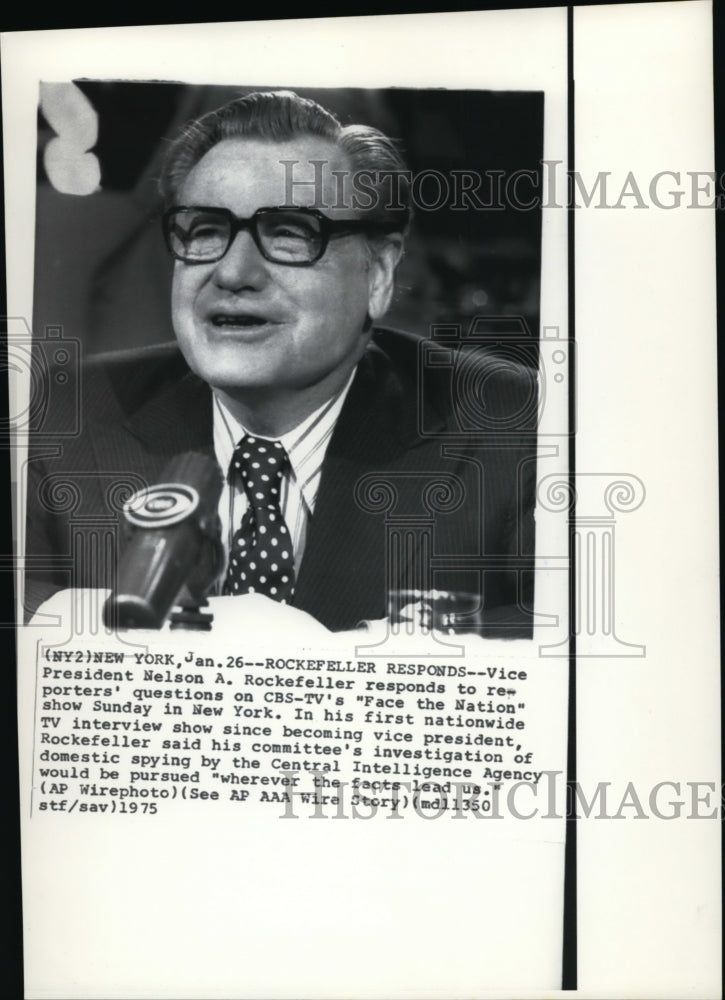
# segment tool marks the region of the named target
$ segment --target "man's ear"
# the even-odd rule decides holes
[[[403,254],[404,244],[403,234],[393,232],[371,246],[371,260],[369,272],[369,300],[368,315],[374,321],[380,319],[388,309],[393,295],[395,270]]]

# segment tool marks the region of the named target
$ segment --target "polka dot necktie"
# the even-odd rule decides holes
[[[245,436],[236,447],[230,466],[230,481],[240,478],[249,501],[249,506],[232,540],[224,593],[232,595],[251,593],[261,593],[283,603],[290,602],[294,591],[294,562],[291,538],[280,508],[280,488],[283,471],[289,466],[289,459],[281,442]]]

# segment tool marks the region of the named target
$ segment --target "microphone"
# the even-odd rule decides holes
[[[160,483],[140,489],[123,505],[127,543],[119,566],[116,586],[104,605],[103,620],[107,627],[160,629],[174,604],[202,604],[208,590],[223,569],[224,559],[218,508],[223,482],[221,473],[214,459],[201,453],[188,452],[172,458],[163,471]]]

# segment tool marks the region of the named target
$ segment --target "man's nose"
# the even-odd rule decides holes
[[[225,255],[215,264],[214,280],[221,287],[237,291],[244,287],[257,288],[262,287],[266,281],[268,274],[265,261],[251,234],[248,230],[243,230],[237,233]]]

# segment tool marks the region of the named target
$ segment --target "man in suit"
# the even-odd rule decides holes
[[[535,471],[535,378],[527,369],[466,348],[451,353],[443,343],[437,362],[427,363],[419,339],[376,327],[389,305],[412,209],[405,167],[393,142],[373,128],[342,125],[317,104],[289,93],[251,94],[189,125],[169,150],[162,182],[165,237],[174,262],[172,317],[178,344],[97,357],[82,372],[82,430],[54,456],[35,451],[28,468],[27,607],[32,611],[53,589],[112,585],[123,538],[117,527],[120,501],[143,484],[157,482],[171,455],[198,450],[214,457],[225,479],[219,509],[226,565],[218,590],[231,595],[257,591],[307,611],[333,630],[387,614],[391,590],[452,591],[475,595],[472,617],[483,634],[526,635],[533,601],[533,486]]]

